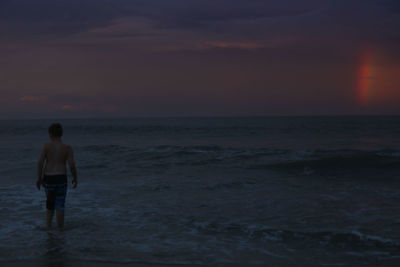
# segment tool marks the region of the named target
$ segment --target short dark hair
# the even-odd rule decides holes
[[[48,129],[49,134],[50,134],[55,137],[61,137],[63,134],[63,129],[61,124],[59,123],[54,123],[50,125]]]

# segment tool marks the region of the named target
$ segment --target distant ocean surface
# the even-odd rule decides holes
[[[60,120],[64,127],[63,141],[73,147],[79,173],[79,187],[74,190],[69,186],[66,202],[66,228],[64,232],[43,229],[45,210],[45,193],[35,188],[37,160],[43,143],[48,141],[47,127],[54,120],[0,120],[0,262],[35,260],[75,260],[177,264],[267,264],[271,266],[355,266],[400,261],[400,117],[258,117],[254,118],[157,118]]]

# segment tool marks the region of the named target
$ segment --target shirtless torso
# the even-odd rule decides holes
[[[67,169],[66,168],[66,162],[68,159],[71,149],[72,148],[60,142],[50,142],[52,143],[47,143],[44,145],[46,153],[46,162],[44,172],[45,175],[51,175],[66,174]]]
[[[41,152],[38,164],[38,189],[40,189],[40,182],[42,174],[47,175],[55,175],[66,174],[67,170],[66,163],[68,162],[73,178],[73,188],[77,187],[77,177],[75,164],[73,155],[73,151],[71,147],[65,144],[63,144],[60,138],[54,138],[51,142],[45,143]],[[43,171],[43,164],[44,166],[44,174]]]

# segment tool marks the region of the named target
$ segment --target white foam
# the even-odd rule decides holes
[[[362,240],[367,240],[378,241],[383,243],[387,243],[396,244],[398,243],[393,240],[388,238],[384,238],[379,236],[374,235],[370,235],[364,234],[356,230],[352,230],[351,233],[356,235]]]

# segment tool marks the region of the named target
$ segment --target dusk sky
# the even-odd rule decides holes
[[[0,118],[159,116],[216,116],[291,115],[400,115],[400,1],[392,0],[154,0],[0,0]]]

